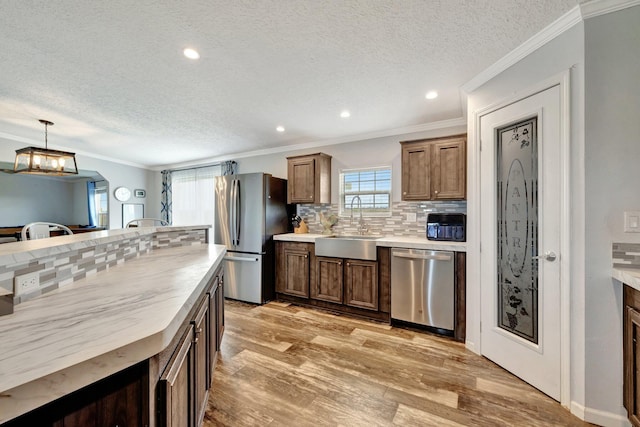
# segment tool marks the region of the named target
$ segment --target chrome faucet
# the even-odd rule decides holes
[[[353,223],[353,208],[354,202],[357,198],[358,202],[359,216],[358,234],[363,235],[368,231],[368,228],[365,226],[362,214],[362,208],[361,204],[362,204],[361,198],[357,195],[352,198],[350,209],[351,210],[350,219],[350,225],[354,224]]]

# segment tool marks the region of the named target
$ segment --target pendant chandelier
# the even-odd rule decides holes
[[[48,136],[47,127],[55,123],[42,119],[38,121],[45,125],[45,148],[31,147],[16,150],[16,155],[14,167],[14,172],[17,173],[47,175],[73,175],[78,174],[78,171],[74,153],[48,149]]]

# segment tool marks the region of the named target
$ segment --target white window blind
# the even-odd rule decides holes
[[[201,168],[176,171],[171,173],[172,191],[172,225],[199,225],[208,224],[213,226],[215,217],[215,176],[219,176],[221,172],[219,166],[213,166]]]
[[[391,166],[378,167],[362,169],[352,169],[342,170],[340,174],[340,198],[339,202],[341,215],[350,215],[353,200],[353,211],[355,215],[359,215],[359,202],[355,196],[359,196],[361,202],[362,212],[363,216],[387,216],[391,214]]]

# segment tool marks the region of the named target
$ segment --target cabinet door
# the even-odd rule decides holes
[[[221,274],[217,291],[217,301],[216,305],[217,321],[217,349],[219,353],[223,336],[225,327],[224,304],[225,304],[224,293],[224,278]]]
[[[466,195],[466,140],[462,138],[452,140],[433,143],[432,172],[432,199],[439,200],[464,199]]]
[[[194,337],[192,345],[194,368],[194,390],[195,390],[193,402],[194,418],[196,421],[195,425],[200,426],[203,420],[206,408],[209,385],[207,381],[209,374],[207,343],[207,337],[209,317],[209,307],[208,294],[198,310],[196,316],[192,322],[194,329]]]
[[[340,258],[316,257],[316,279],[314,285],[310,288],[311,298],[338,303],[342,303],[343,291],[343,260]]]
[[[307,298],[309,297],[309,267],[310,255],[309,251],[296,248],[285,247],[283,252],[284,264],[284,279],[283,288],[280,292],[291,295]]]
[[[635,426],[640,426],[640,382],[638,376],[638,372],[640,369],[640,312],[631,307],[627,306],[625,314],[625,322],[624,371],[625,405],[627,409],[629,421]]]
[[[430,173],[431,165],[431,155],[430,144],[426,143],[411,143],[402,145],[402,200],[431,200],[431,195],[430,191],[431,185]]]
[[[314,203],[316,190],[315,185],[316,167],[315,158],[300,158],[298,159],[292,159],[288,160],[288,203]]]
[[[346,304],[352,306],[377,311],[379,306],[378,299],[378,284],[377,263],[373,261],[351,260],[346,260],[345,273]]]
[[[207,383],[210,387],[213,380],[213,376],[218,355],[218,333],[217,329],[218,315],[217,309],[218,301],[219,276],[215,276],[213,279],[208,293],[209,297],[209,306],[207,343],[209,362],[209,368],[207,378]]]
[[[191,401],[193,394],[193,359],[192,344],[194,329],[191,324],[180,341],[176,350],[159,381],[158,387],[159,395],[159,411],[158,422],[159,426],[174,427],[189,427],[194,425],[193,413]]]

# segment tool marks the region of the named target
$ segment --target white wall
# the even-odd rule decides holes
[[[157,189],[159,185],[155,182],[157,174],[149,170],[95,158],[80,154],[76,156],[79,169],[98,171],[109,183],[109,218],[110,228],[122,228],[122,203],[116,200],[113,195],[114,189],[120,186],[127,186],[130,190],[137,189],[147,189],[147,198],[139,199],[132,197],[127,203],[143,203],[145,207],[145,217],[159,216],[159,197],[152,193],[151,189]],[[26,144],[6,139],[0,138],[0,161],[13,162],[15,158],[15,150],[26,146]],[[0,187],[0,201],[4,195],[3,191]],[[89,222],[87,217],[84,223]]]
[[[401,150],[400,141],[439,137],[466,133],[466,125],[447,128],[373,139],[306,149],[237,159],[239,173],[265,172],[281,178],[287,178],[287,156],[306,154],[321,152],[332,156],[331,172],[331,202],[337,205],[339,198],[339,173],[341,169],[359,168],[392,164],[392,201],[396,202],[401,200]]]
[[[638,164],[640,157],[640,5],[617,12],[585,20],[585,75],[586,89],[585,112],[586,228],[585,256],[586,274],[586,299],[585,303],[586,321],[586,406],[599,410],[624,412],[622,405],[622,290],[620,284],[611,279],[612,252],[611,243],[616,242],[629,242],[640,243],[640,235],[623,233],[623,211],[628,210],[640,210],[640,168]]]
[[[583,137],[584,115],[583,111],[584,97],[584,25],[580,23],[532,53],[473,92],[468,97],[469,125],[469,179],[467,213],[468,217],[467,298],[467,340],[471,348],[478,349],[480,334],[480,306],[471,302],[480,300],[479,282],[473,279],[480,276],[479,251],[479,189],[475,184],[478,178],[479,147],[472,135],[474,112],[488,106],[512,97],[518,92],[523,91],[570,68],[571,90],[571,127],[570,131],[571,159],[571,259],[563,258],[563,262],[570,262],[571,268],[571,401],[581,408],[585,402],[585,378],[584,263],[584,144]],[[620,363],[614,363],[597,372],[592,372],[588,374],[612,377],[619,375]],[[616,405],[611,402],[603,402],[603,406],[616,411]],[[608,394],[615,394],[619,389],[611,387]],[[616,315],[603,313],[604,317]]]

